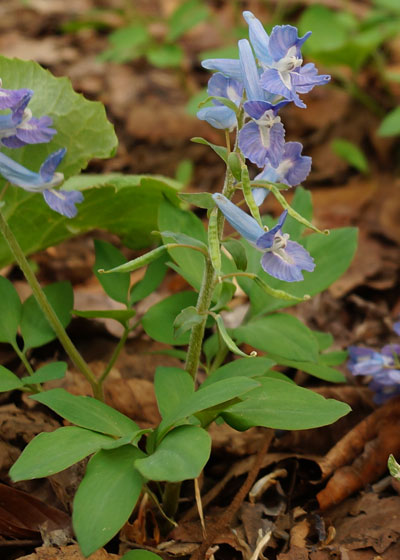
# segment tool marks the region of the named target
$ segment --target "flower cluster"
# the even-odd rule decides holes
[[[64,157],[66,150],[62,148],[49,155],[40,168],[39,172],[34,172],[17,163],[11,158],[0,152],[0,174],[12,184],[31,192],[41,192],[47,205],[57,212],[67,217],[72,218],[78,213],[75,204],[83,201],[83,195],[77,191],[56,190],[53,188],[62,184],[64,180],[64,174],[55,171]],[[52,126],[52,119],[47,116],[36,118],[32,116],[31,110],[27,107],[33,95],[33,91],[25,88],[11,90],[3,89],[0,79],[0,110],[10,110],[7,114],[0,115],[0,144],[8,148],[18,148],[30,144],[48,143],[57,132]]]
[[[278,112],[290,102],[301,108],[307,107],[298,94],[307,93],[315,86],[327,83],[331,77],[327,75],[319,75],[313,63],[303,65],[301,47],[311,33],[299,38],[297,29],[291,25],[275,26],[269,36],[260,21],[248,10],[242,14],[249,27],[249,39],[239,40],[239,59],[209,59],[202,62],[204,68],[217,71],[209,80],[208,93],[213,99],[213,106],[200,109],[197,116],[217,128],[231,130],[238,128],[238,146],[244,157],[262,169],[254,180],[279,183],[292,187],[303,182],[311,170],[311,158],[302,154],[302,145],[298,142],[285,142],[285,130]],[[263,269],[274,277],[287,281],[298,281],[303,279],[301,270],[313,271],[314,266],[312,258],[299,244],[288,241],[288,234],[282,235],[280,231],[286,215],[282,215],[276,227],[270,232],[261,231],[259,224],[239,209],[233,210],[230,202],[216,195],[215,201],[230,223],[239,231],[238,223],[247,223],[241,233],[251,243],[264,252],[262,263]],[[258,207],[270,191],[263,187],[252,188],[253,197]],[[238,122],[238,114],[243,114],[244,124]],[[251,230],[254,235],[247,236]],[[242,112],[235,111],[235,106]]]
[[[350,359],[347,366],[353,375],[361,375],[370,376],[369,388],[375,393],[374,400],[377,404],[381,404],[390,398],[400,394],[400,344],[390,344],[383,347],[380,352],[367,348],[354,346],[348,347]],[[396,322],[393,327],[396,333],[400,336],[400,322]]]

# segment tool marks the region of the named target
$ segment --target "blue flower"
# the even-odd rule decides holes
[[[72,218],[78,213],[75,204],[83,201],[83,196],[81,192],[77,191],[54,190],[54,188],[60,185],[64,180],[64,175],[60,172],[56,172],[56,169],[64,157],[66,150],[62,148],[51,154],[42,164],[38,173],[31,171],[13,160],[4,154],[0,152],[0,174],[12,184],[20,187],[30,192],[41,192],[48,206],[57,212],[67,217]]]
[[[291,187],[302,183],[308,175],[311,169],[311,157],[301,155],[302,149],[302,144],[298,142],[287,142],[284,146],[283,152],[281,158],[276,167],[274,167],[268,162],[261,173],[256,176],[254,180],[263,180],[275,183],[282,183]],[[254,199],[257,205],[261,205],[269,193],[267,189],[259,187],[252,190]]]
[[[232,78],[227,77],[218,71],[210,79],[208,85],[208,96],[214,96],[223,97],[232,101],[239,107],[243,94],[243,85],[238,81]],[[218,100],[213,100],[214,106],[201,109],[198,111],[197,116],[200,120],[205,120],[214,127],[220,129],[232,129],[237,125],[237,121],[235,112]]]
[[[348,367],[353,375],[363,375],[373,377],[369,384],[369,388],[375,392],[374,401],[381,404],[393,396],[400,393],[400,374],[398,357],[400,354],[400,344],[391,344],[383,347],[381,353],[369,348],[349,346],[349,356]]]
[[[2,89],[2,81],[0,78],[0,110],[12,108],[18,104],[26,95],[33,96],[33,91],[29,89],[23,88],[15,90]]]
[[[267,161],[274,167],[278,166],[282,158],[285,142],[285,131],[280,118],[277,114],[281,107],[287,104],[288,100],[274,105],[265,101],[249,101],[244,104],[244,108],[247,114],[252,118],[252,122],[246,123],[240,131],[238,140],[239,146],[245,157],[254,163],[259,167],[264,167]]]
[[[330,75],[318,75],[315,65],[311,63],[302,66],[303,62],[300,49],[305,40],[310,36],[311,32],[306,33],[303,37],[299,38],[297,29],[291,25],[274,26],[269,39],[267,49],[272,61],[266,64],[266,68],[261,77],[261,86],[270,93],[277,94],[293,102],[298,106],[303,108],[307,107],[299,97],[297,93],[308,93],[314,86],[326,84],[330,79]]]
[[[213,197],[217,205],[231,225],[254,247],[263,252],[261,264],[265,272],[278,279],[289,282],[299,281],[303,280],[302,270],[313,271],[315,267],[314,261],[308,252],[299,244],[289,240],[289,235],[280,233],[287,215],[287,211],[283,212],[273,229],[266,231],[260,226],[256,220],[235,205],[222,194],[214,194]]]
[[[52,124],[52,118],[45,116],[38,118],[32,117],[32,112],[26,108],[32,96],[33,92],[29,91],[12,107],[12,113],[5,115],[0,115],[0,142],[7,147],[12,148],[16,148],[21,147],[27,144],[33,144],[49,142],[56,133],[56,129],[50,128]]]

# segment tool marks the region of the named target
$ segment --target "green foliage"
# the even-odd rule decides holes
[[[197,426],[182,426],[169,431],[159,444],[154,452],[149,456],[135,461],[135,466],[142,475],[149,480],[175,482],[198,477],[209,458],[211,450],[211,438],[207,431]]]
[[[197,309],[193,306],[188,306],[190,307],[185,308],[179,313],[174,321],[173,326],[176,338],[177,337],[190,330],[195,326],[203,322],[203,316],[198,313]]]
[[[106,241],[94,240],[96,258],[93,270],[95,275],[101,284],[105,292],[113,299],[122,303],[127,304],[130,285],[130,278],[129,274],[108,275],[99,273],[101,269],[106,270],[114,268],[126,263],[128,259],[115,247]]]
[[[261,386],[246,394],[246,398],[241,402],[231,405],[221,414],[225,421],[237,430],[245,430],[253,426],[263,426],[277,429],[292,430],[307,429],[330,424],[349,412],[350,408],[347,404],[331,399],[326,399],[314,392],[291,383],[277,379],[263,378],[258,380]]]
[[[10,471],[11,478],[16,481],[46,477],[61,471],[67,468],[110,443],[113,439],[105,435],[83,428],[72,426],[68,426],[59,428],[51,433],[44,432],[35,437],[28,445],[14,464]]]
[[[64,362],[52,362],[41,367],[33,374],[29,376],[25,377],[20,380],[25,384],[35,384],[44,383],[52,380],[61,379],[64,377],[67,370],[67,364]]]
[[[158,367],[155,374],[154,387],[158,406],[161,416],[165,417],[172,414],[177,406],[182,402],[191,397],[194,392],[194,383],[192,377],[184,370],[178,368],[166,367]]]
[[[0,314],[1,318],[0,325],[0,342],[7,342],[15,345],[17,332],[21,317],[22,309],[20,298],[11,282],[0,275]]]
[[[73,395],[62,389],[54,389],[34,395],[32,399],[45,405],[58,414],[70,422],[82,427],[109,435],[119,437],[128,436],[133,439],[140,430],[136,423],[127,417],[111,407],[91,397]]]
[[[149,551],[145,550],[133,550],[124,554],[121,560],[162,560],[161,557]]]
[[[197,298],[195,292],[184,291],[170,296],[151,307],[145,314],[142,319],[142,325],[146,333],[153,339],[163,343],[177,346],[187,344],[189,340],[190,333],[184,332],[178,336],[175,336],[174,327],[174,322],[182,309],[195,305]]]
[[[143,483],[142,477],[134,467],[134,462],[144,455],[141,451],[129,445],[126,445],[117,449],[99,451],[88,463],[85,475],[77,491],[74,499],[72,520],[74,529],[83,555],[88,556],[104,545],[115,535],[128,519],[139,497]]]
[[[400,134],[400,105],[387,114],[383,120],[378,130],[378,134],[383,137],[395,136]]]
[[[24,350],[41,346],[55,339],[56,335],[42,311],[33,295],[23,301],[20,328],[24,343]],[[72,317],[71,312],[73,308],[73,291],[70,282],[59,282],[46,286],[43,290],[64,328],[68,325]]]
[[[175,204],[177,204],[176,192],[181,186],[171,179],[155,176],[133,175],[84,175],[73,177],[65,182],[62,189],[71,190],[81,190],[86,198],[79,206],[78,215],[72,221],[51,210],[40,195],[24,191],[20,188],[9,188],[4,196],[5,205],[2,211],[17,240],[27,255],[57,244],[76,235],[85,233],[94,229],[104,229],[119,236],[124,244],[129,248],[136,249],[147,247],[155,242],[151,232],[157,228],[158,206],[165,196]],[[13,259],[6,243],[0,239],[0,267],[12,263]],[[36,146],[29,146],[34,150]],[[29,222],[29,229],[25,226]]]
[[[279,313],[252,320],[247,324],[232,330],[232,334],[239,343],[245,342],[256,349],[271,353],[292,360],[310,362],[316,362],[318,354],[318,345],[311,331],[300,321],[295,316]]]
[[[336,138],[332,143],[332,149],[336,154],[358,170],[366,174],[369,170],[368,162],[364,154],[358,146],[353,143],[348,141],[344,139]]]

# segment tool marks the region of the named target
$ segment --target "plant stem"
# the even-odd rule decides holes
[[[102,389],[90,368],[69,337],[41,287],[34,273],[19,244],[7,223],[1,211],[0,212],[0,230],[10,249],[16,261],[23,273],[32,290],[34,296],[36,300],[57,336],[64,349],[75,365],[82,373],[91,385],[95,398],[103,401]]]
[[[211,262],[208,257],[205,262],[205,265],[202,282],[197,302],[196,308],[199,314],[204,316],[203,321],[192,328],[190,338],[185,368],[195,381],[199,365],[208,310],[210,305],[215,282],[215,273]]]
[[[18,356],[25,367],[29,375],[33,375],[34,373],[33,369],[30,364],[26,356],[19,348],[17,344],[18,343],[16,343],[12,345],[15,352]]]
[[[102,374],[98,380],[98,384],[102,384],[108,375],[115,363],[122,349],[125,344],[131,329],[130,327],[126,327],[121,338],[116,346],[108,364]]]

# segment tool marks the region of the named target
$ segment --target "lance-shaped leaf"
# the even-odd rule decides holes
[[[105,241],[95,240],[95,253],[96,257],[93,271],[107,295],[116,301],[126,304],[128,300],[128,295],[130,284],[130,278],[129,274],[120,274],[113,277],[100,273],[99,270],[108,270],[125,265],[127,261],[123,254],[115,247],[111,244]]]
[[[218,314],[215,318],[218,329],[219,332],[228,349],[232,351],[233,353],[242,357],[255,357],[250,355],[249,355],[242,351],[238,347],[232,339],[228,333],[224,324],[222,316]]]
[[[85,475],[75,495],[73,506],[73,525],[81,551],[87,557],[109,541],[119,530],[129,518],[138,499],[143,485],[143,479],[139,473],[134,467],[135,460],[145,455],[141,451],[129,445],[126,445],[117,449],[99,451],[88,463]]]
[[[23,382],[13,373],[6,368],[0,365],[0,392],[3,392],[21,388],[23,386]]]
[[[10,471],[11,478],[15,481],[35,479],[50,476],[67,468],[103,447],[113,442],[112,438],[108,436],[82,428],[73,426],[62,427],[50,433],[44,432],[35,437],[27,446],[14,464]]]
[[[22,378],[22,382],[26,385],[27,384],[31,384],[44,383],[53,380],[58,379],[62,379],[65,375],[67,368],[67,364],[64,362],[52,362],[40,368],[32,375]]]
[[[190,398],[194,392],[194,381],[190,374],[184,370],[173,367],[158,367],[155,374],[154,385],[158,407],[161,415],[163,418],[169,415],[173,414],[174,410],[183,402]]]
[[[189,330],[196,325],[200,324],[205,320],[205,316],[198,313],[197,309],[193,306],[189,306],[181,311],[174,321],[173,326],[176,338]]]
[[[238,270],[244,271],[247,267],[247,257],[246,252],[242,244],[239,240],[233,239],[228,239],[223,242],[223,246],[232,256],[236,266]]]
[[[139,427],[131,419],[109,406],[91,397],[73,395],[62,389],[53,389],[43,393],[37,394],[30,398],[47,406],[62,417],[73,423],[85,428],[115,436],[133,436],[139,431]]]
[[[228,156],[227,149],[224,147],[216,145],[208,141],[201,137],[195,137],[191,139],[192,142],[209,146],[220,157],[226,164],[227,162],[227,158]]]

